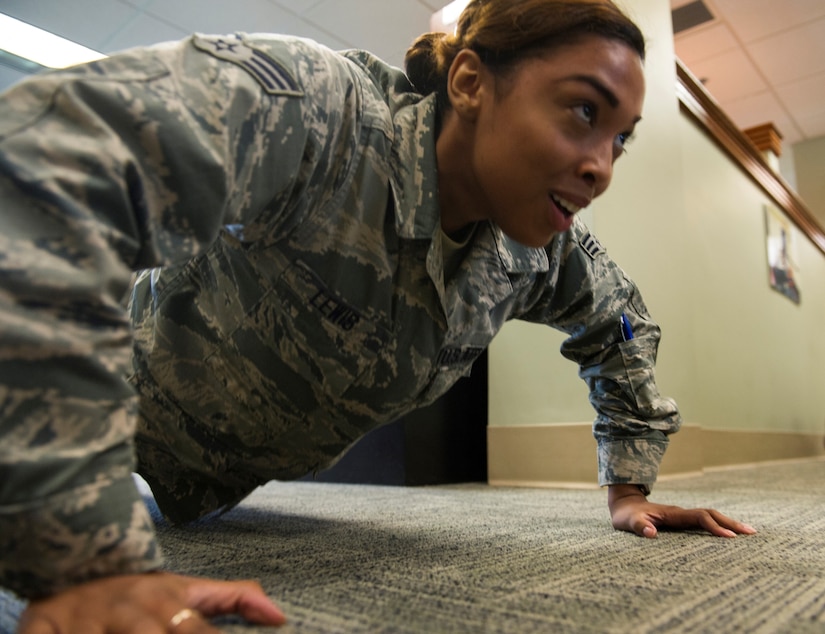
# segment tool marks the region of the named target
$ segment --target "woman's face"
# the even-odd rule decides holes
[[[638,54],[622,42],[593,36],[552,51],[540,57],[524,60],[505,78],[496,78],[483,66],[478,67],[476,90],[465,104],[455,104],[460,117],[465,119],[467,162],[471,175],[462,183],[477,192],[466,192],[468,208],[459,213],[467,220],[491,219],[511,238],[528,246],[538,247],[546,245],[554,235],[570,229],[575,213],[608,188],[614,162],[624,152],[624,145],[640,118],[645,90],[642,63]]]

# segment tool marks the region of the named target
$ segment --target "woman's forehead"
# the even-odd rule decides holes
[[[645,91],[644,69],[641,58],[635,50],[618,40],[596,37],[551,49],[544,54],[524,60],[511,76],[510,84],[535,85],[539,90],[585,89],[598,95],[613,108],[626,110],[629,117],[635,120],[640,117]]]

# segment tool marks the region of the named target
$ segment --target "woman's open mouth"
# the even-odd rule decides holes
[[[573,216],[582,208],[574,203],[551,193],[550,198],[565,216]]]
[[[552,207],[556,213],[555,216],[554,229],[560,233],[568,230],[572,225],[575,214],[581,209],[581,207],[564,198],[551,193],[549,197],[552,203]]]

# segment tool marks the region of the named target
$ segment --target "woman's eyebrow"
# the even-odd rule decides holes
[[[589,85],[599,93],[613,108],[617,108],[619,106],[620,102],[615,93],[607,87],[604,83],[594,76],[581,74],[567,77],[567,81],[573,81],[585,83]]]
[[[590,75],[582,74],[580,75],[575,75],[565,78],[566,81],[571,81],[584,83],[590,86],[598,92],[609,104],[613,109],[618,108],[621,102],[614,92],[607,87],[602,81],[597,78]],[[633,121],[635,126],[641,120],[642,116],[636,116]]]

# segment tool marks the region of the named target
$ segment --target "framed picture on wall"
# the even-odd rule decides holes
[[[795,303],[800,304],[800,294],[798,284],[798,269],[796,262],[792,228],[787,218],[775,207],[771,205],[765,205],[766,240],[769,275],[769,282],[771,287],[785,296]]]

